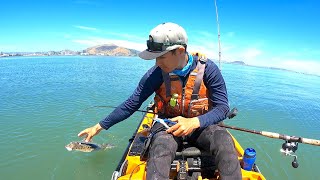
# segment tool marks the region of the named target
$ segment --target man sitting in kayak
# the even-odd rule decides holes
[[[172,23],[162,23],[151,30],[147,44],[147,49],[139,54],[142,59],[149,60],[156,59],[156,65],[147,71],[140,81],[138,86],[131,96],[104,119],[94,126],[81,131],[78,136],[86,135],[86,141],[89,141],[103,129],[107,130],[115,124],[127,118],[140,108],[143,102],[155,92],[155,110],[160,118],[168,118],[177,123],[165,131],[161,131],[153,136],[149,152],[149,159],[147,165],[147,179],[169,179],[170,166],[174,158],[182,136],[186,140],[195,144],[198,148],[211,152],[215,159],[221,179],[242,179],[238,157],[235,150],[232,138],[225,129],[215,125],[219,122],[225,119],[229,110],[226,86],[220,71],[214,62],[206,59],[202,54],[191,54],[187,52],[187,43],[188,39],[185,30],[179,25]],[[156,123],[154,127],[160,125],[160,123]]]

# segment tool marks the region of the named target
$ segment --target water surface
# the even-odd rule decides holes
[[[96,123],[110,113],[112,109],[98,108],[83,110],[91,106],[100,105],[118,105],[128,98],[145,72],[154,65],[154,61],[143,61],[138,58],[104,57],[21,57],[17,58],[0,58],[0,139],[2,143],[0,147],[2,157],[0,161],[0,167],[1,179],[100,179],[110,179],[112,173],[116,167],[128,142],[141,118],[142,113],[136,113],[128,119],[101,133],[93,139],[97,143],[110,143],[117,146],[113,149],[91,153],[69,152],[63,147],[71,141],[81,140],[77,137],[79,131]],[[230,106],[239,108],[239,113],[237,117],[231,120],[225,120],[226,124],[252,129],[270,131],[316,139],[320,139],[320,124],[319,120],[320,112],[320,77],[284,71],[229,64],[222,64],[222,72],[227,84]],[[257,152],[257,164],[267,179],[319,179],[317,171],[320,164],[320,149],[316,146],[300,144],[297,153],[300,166],[297,170],[291,167],[292,157],[285,157],[280,154],[280,148],[283,141],[235,131],[231,131],[243,147],[254,147]],[[143,109],[151,98],[140,108]]]

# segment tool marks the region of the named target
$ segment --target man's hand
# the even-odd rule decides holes
[[[179,136],[177,137],[189,135],[191,133],[196,129],[200,127],[200,122],[198,118],[197,117],[191,118],[185,118],[181,116],[178,116],[169,120],[173,121],[178,123],[176,124],[171,127],[165,132],[170,133],[171,133],[175,136]]]
[[[99,123],[94,126],[86,129],[82,131],[78,134],[78,138],[79,137],[86,135],[85,140],[85,142],[90,142],[93,137],[94,136],[98,134],[103,128],[101,127]]]

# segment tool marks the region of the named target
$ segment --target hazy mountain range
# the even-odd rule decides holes
[[[66,50],[57,51],[37,52],[1,52],[0,50],[0,58],[2,57],[19,56],[75,56],[79,55],[84,56],[91,56],[89,55],[98,56],[137,56],[141,52],[140,51],[123,47],[115,45],[116,44],[102,44],[104,45],[99,45],[91,47],[88,48],[80,51],[74,51],[66,49]],[[242,61],[236,60],[238,61],[223,61],[220,63],[234,64],[246,66],[250,66],[264,68],[280,70],[289,71],[299,73],[301,73],[296,71],[290,70],[284,68],[270,67],[263,67],[259,66],[249,65]],[[213,60],[214,62],[219,63],[218,60]],[[303,74],[308,74],[310,73],[302,73]]]
[[[45,56],[74,55],[91,55],[112,56],[137,56],[139,53],[139,51],[118,46],[114,44],[102,44],[104,45],[99,45],[95,46],[79,51],[67,50],[69,49],[58,51],[37,52],[1,52],[0,50],[0,57],[17,56]]]

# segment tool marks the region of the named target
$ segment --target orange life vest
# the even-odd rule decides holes
[[[211,106],[208,100],[208,91],[203,81],[203,77],[206,63],[207,59],[196,55],[192,57],[194,61],[198,61],[197,66],[189,75],[184,86],[180,78],[176,75],[172,73],[162,73],[164,81],[160,87],[157,91],[154,99],[156,108],[155,109],[159,116],[169,118],[179,116],[188,117],[194,117],[207,113]],[[170,100],[174,94],[178,95],[175,106],[170,105]]]

